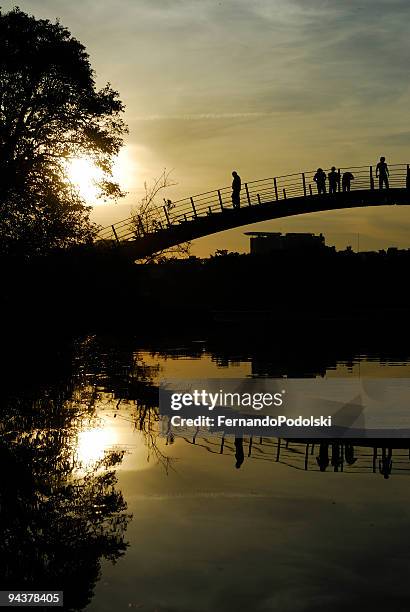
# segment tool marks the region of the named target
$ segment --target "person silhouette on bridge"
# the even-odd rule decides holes
[[[337,193],[339,184],[339,173],[337,172],[335,167],[334,166],[331,168],[331,172],[328,174],[329,188],[329,194],[333,194]]]
[[[376,178],[379,178],[379,189],[383,189],[383,184],[387,190],[389,188],[389,171],[388,166],[385,160],[385,157],[381,156],[379,162],[376,167]]]
[[[232,185],[232,200],[233,208],[240,208],[240,199],[241,183],[241,179],[237,172],[233,170],[232,174],[233,178]]]
[[[326,174],[323,170],[322,168],[318,168],[316,173],[313,178],[314,182],[316,182],[317,186],[318,194],[326,194]]]
[[[351,188],[351,181],[355,178],[353,174],[351,172],[347,171],[346,173],[345,171],[342,177],[342,191],[345,192],[350,192]]]

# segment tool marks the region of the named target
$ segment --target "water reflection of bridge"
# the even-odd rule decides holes
[[[344,473],[378,473],[387,478],[394,474],[410,474],[410,440],[325,440],[289,440],[273,438],[228,438],[214,437],[202,437],[184,438],[187,443],[204,448],[207,452],[223,455],[232,455],[237,468],[241,467],[247,460],[264,461],[284,464],[291,468],[306,471],[328,471]]]

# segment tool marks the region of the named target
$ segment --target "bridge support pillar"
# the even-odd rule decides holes
[[[279,462],[280,457],[281,443],[281,438],[278,438],[277,445],[276,462]]]
[[[221,194],[220,190],[218,190],[218,197],[221,210],[222,211],[224,210],[222,197]]]
[[[114,225],[111,226],[112,228],[115,239],[118,245],[119,243],[119,241],[117,233]]]
[[[195,219],[197,217],[197,213],[193,198],[192,196],[190,199],[194,215]]]
[[[247,183],[245,183],[245,187],[248,203],[249,206],[251,206],[251,203],[249,191]]]
[[[370,166],[370,189],[374,190],[374,183],[373,170],[373,166]]]
[[[167,222],[168,226],[171,226],[170,220],[167,208],[165,207],[167,206],[163,206],[163,208]]]
[[[140,215],[138,215],[137,218],[137,226],[141,236],[144,236],[146,232]]]
[[[303,188],[305,198],[307,196],[307,192],[306,183],[305,173],[302,173],[302,176]]]

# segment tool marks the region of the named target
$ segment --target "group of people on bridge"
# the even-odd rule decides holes
[[[336,172],[336,167],[332,166],[331,171],[326,175],[325,171],[321,168],[318,168],[312,180],[316,183],[318,194],[327,194],[326,181],[328,179],[329,194],[334,194],[340,191],[340,180],[342,187],[342,192],[348,192],[351,188],[351,181],[355,178],[351,171],[345,171],[341,177],[340,170]],[[379,180],[379,189],[389,188],[389,170],[384,156],[382,156],[376,167],[376,176]]]
[[[336,170],[336,166],[332,166],[331,171],[327,174],[322,168],[318,168],[314,175],[313,180],[316,184],[319,195],[327,193],[327,181],[328,183],[328,194],[334,194],[340,191],[340,182],[343,192],[349,192],[351,189],[351,183],[355,178],[351,171],[346,170],[341,176],[340,170]],[[384,156],[382,156],[376,167],[376,176],[379,180],[379,189],[389,188],[389,170]],[[233,179],[232,184],[232,204],[234,209],[240,208],[241,179],[237,172],[233,170],[232,175]]]
[[[335,166],[332,166],[331,170],[326,177],[325,171],[321,168],[318,168],[312,180],[316,183],[318,193],[319,195],[327,193],[326,180],[328,180],[329,194],[336,194],[340,189],[340,172],[336,170]],[[351,190],[351,182],[356,177],[349,171],[343,173],[342,178],[342,189],[344,193]]]

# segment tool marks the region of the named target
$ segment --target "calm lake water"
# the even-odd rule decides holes
[[[277,439],[243,440],[241,468],[236,470],[238,447],[228,438],[221,452],[221,438],[167,440],[157,435],[157,385],[161,377],[202,378],[285,376],[343,376],[410,377],[410,360],[404,349],[346,354],[310,346],[296,352],[261,343],[238,348],[238,342],[224,342],[223,349],[199,336],[177,343],[150,344],[127,339],[89,337],[77,340],[71,358],[47,380],[8,386],[0,423],[2,464],[0,494],[2,588],[65,589],[66,609],[96,612],[131,610],[171,612],[268,611],[294,612],[341,610],[407,610],[409,601],[410,543],[410,464],[408,448],[393,448],[390,478],[380,473],[381,447],[376,458],[372,447],[329,448],[327,470],[319,470],[319,445],[307,449],[303,443],[282,443],[279,454]]]

